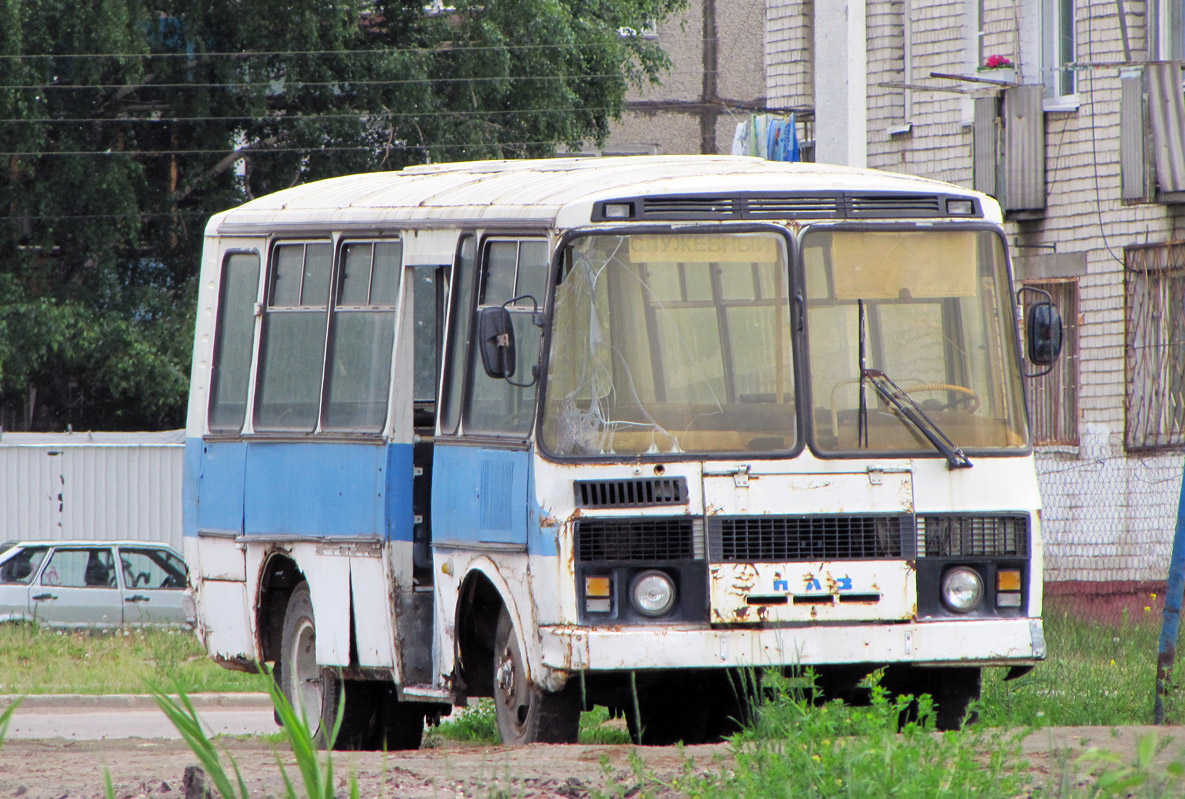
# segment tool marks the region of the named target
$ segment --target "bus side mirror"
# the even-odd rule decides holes
[[[1055,305],[1050,300],[1029,305],[1026,315],[1026,337],[1028,358],[1034,365],[1045,366],[1052,365],[1060,356],[1063,339],[1063,322]]]
[[[478,335],[483,366],[487,375],[493,378],[507,379],[513,376],[516,368],[516,354],[515,337],[510,313],[504,306],[481,308],[478,320]]]

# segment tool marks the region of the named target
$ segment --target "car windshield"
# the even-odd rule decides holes
[[[32,580],[47,552],[48,547],[24,547],[0,564],[0,583],[19,584],[28,584]]]
[[[807,310],[814,445],[820,453],[848,454],[863,451],[890,454],[926,454],[953,458],[948,449],[979,452],[1024,447],[1027,441],[1014,318],[1003,245],[998,235],[985,230],[842,230],[819,228],[805,232],[802,241]],[[904,399],[896,403],[886,400],[888,380]],[[915,402],[921,414],[909,410]]]
[[[574,239],[567,248],[556,292],[542,427],[543,447],[557,456],[637,455],[666,453],[783,452],[797,445],[786,247],[784,237],[774,232],[589,235]]]

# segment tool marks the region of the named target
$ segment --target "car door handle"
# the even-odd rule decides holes
[[[126,598],[125,599],[126,602],[134,602],[134,603],[151,601],[149,597],[144,595],[134,595]]]
[[[56,600],[57,596],[50,593],[44,593],[32,597],[33,601]]]

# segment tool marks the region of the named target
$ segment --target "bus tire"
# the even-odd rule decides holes
[[[382,703],[382,721],[377,731],[376,748],[386,751],[419,749],[422,744],[426,713],[424,704],[404,702],[399,701],[394,686],[386,689],[385,699]]]
[[[937,731],[960,730],[965,723],[975,723],[976,713],[967,714],[971,703],[979,699],[981,688],[981,669],[977,667],[947,667],[940,669],[941,676],[938,690],[934,697],[936,705],[935,714],[935,724]]]
[[[578,736],[581,707],[578,682],[572,679],[560,692],[547,692],[529,683],[524,657],[520,650],[514,627],[507,609],[502,607],[496,629],[494,653],[494,696],[496,720],[501,740],[508,745],[535,743],[575,743]]]
[[[373,695],[372,686],[366,683],[344,681],[335,670],[321,667],[316,660],[316,631],[310,592],[306,582],[302,582],[292,591],[284,616],[280,658],[279,681],[282,692],[296,713],[303,718],[316,745],[323,749],[328,748],[339,708],[342,707],[342,723],[333,745],[339,749],[363,749],[372,743],[381,706]]]
[[[648,686],[633,697],[625,712],[628,732],[634,744],[649,746],[667,746],[682,742],[687,745],[696,745],[714,740],[710,727],[710,719],[713,714],[713,700],[710,694],[684,690],[684,680],[672,675],[667,682]]]

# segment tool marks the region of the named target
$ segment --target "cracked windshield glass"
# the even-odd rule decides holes
[[[545,449],[558,456],[635,455],[669,453],[784,452],[797,444],[786,247],[782,235],[757,233],[687,233],[586,236],[569,245],[556,296],[542,433]]]
[[[970,453],[1024,447],[1029,440],[1024,419],[1020,372],[1003,247],[999,237],[987,231],[896,230],[892,231],[815,229],[806,233],[802,239],[807,298],[807,321],[815,450],[824,453],[940,454],[924,428],[931,424],[957,447]],[[924,412],[916,422],[883,398],[873,381],[894,386]]]

